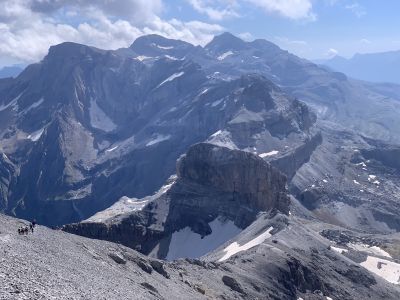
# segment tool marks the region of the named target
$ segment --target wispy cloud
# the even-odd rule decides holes
[[[235,18],[240,16],[236,9],[238,8],[238,3],[234,0],[219,0],[215,1],[205,0],[187,0],[196,11],[203,14],[207,15],[211,19],[216,21],[220,21],[224,19]]]
[[[369,40],[365,38],[364,38],[360,40],[360,43],[365,44],[369,44],[373,43]]]
[[[262,9],[268,13],[277,13],[282,16],[290,19],[297,20],[302,20],[315,21],[317,17],[313,10],[312,0],[245,0],[248,2]]]
[[[364,6],[360,5],[358,2],[354,2],[354,3],[346,5],[345,8],[349,10],[355,14],[358,18],[360,18],[367,14],[367,12]]]
[[[0,56],[3,60],[29,62],[39,61],[47,53],[49,46],[66,41],[71,41],[90,45],[106,49],[114,49],[130,45],[134,39],[143,34],[156,33],[172,38],[177,38],[197,44],[205,44],[216,34],[224,30],[223,26],[213,23],[207,23],[194,20],[186,22],[177,19],[165,20],[160,17],[163,7],[161,0],[120,0],[116,1],[102,0],[87,1],[78,0],[2,0],[0,12]]]
[[[338,55],[339,51],[333,48],[331,48],[327,50],[324,56],[329,59],[334,57]]]

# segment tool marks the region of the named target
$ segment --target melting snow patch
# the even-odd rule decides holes
[[[160,49],[169,50],[175,48],[171,46],[164,46],[156,45],[156,47],[158,47]]]
[[[172,136],[168,135],[165,135],[157,134],[157,136],[146,144],[146,146],[151,146],[161,142],[167,140]]]
[[[360,244],[349,243],[351,244],[348,244],[349,247],[357,251],[363,251],[373,255],[384,256],[382,257],[387,257],[391,258],[391,256],[390,254],[379,247],[375,246],[371,246],[364,244],[358,243]]]
[[[6,110],[7,108],[12,107],[14,111],[18,110],[18,101],[20,97],[21,97],[23,93],[20,94],[15,98],[7,104],[5,105],[0,105],[0,111]]]
[[[362,162],[355,165],[360,166],[361,166],[365,168],[366,166],[365,162]]]
[[[170,76],[158,85],[157,88],[168,82],[172,81],[177,78],[182,77],[180,76],[184,75],[184,72],[182,71],[178,73],[175,73]]]
[[[140,61],[142,61],[153,58],[151,57],[140,55],[141,56],[136,56],[138,57],[134,58]]]
[[[134,211],[141,210],[148,202],[148,200],[139,200],[135,198],[131,198],[124,196],[113,205],[105,210],[97,213],[84,222],[101,222],[121,214]]]
[[[27,139],[29,139],[34,142],[38,141],[43,133],[44,132],[44,128],[42,128],[32,133],[27,136]]]
[[[222,60],[223,60],[229,56],[234,54],[233,53],[234,52],[230,51],[224,53],[218,57],[216,58],[221,61]]]
[[[331,245],[331,249],[341,254],[347,252],[349,251],[346,249],[332,246]]]
[[[360,185],[360,184],[357,180],[353,180],[354,183],[358,185]]]
[[[177,58],[169,55],[165,55],[165,57],[171,60],[175,60],[175,61],[180,59]]]
[[[91,98],[89,111],[90,119],[92,127],[108,132],[113,130],[117,127],[113,122],[98,105],[96,101],[92,99]]]
[[[106,152],[111,152],[117,149],[119,146],[118,145],[111,148],[106,150]]]
[[[22,114],[29,112],[29,111],[38,107],[44,102],[44,99],[42,98],[40,99],[36,102],[31,105],[27,108],[22,111],[21,113],[24,113]]]
[[[323,179],[323,182],[325,183],[329,182],[325,179]]]
[[[219,130],[218,131],[211,135],[211,137],[215,137],[221,134],[222,132],[223,131]]]
[[[224,99],[219,99],[221,100],[214,101],[211,105],[211,107],[215,107],[219,105],[223,100]]]
[[[240,245],[236,242],[233,243],[228,246],[224,249],[225,255],[221,258],[219,260],[220,262],[226,260],[232,256],[240,252],[245,251],[263,243],[266,239],[272,236],[270,232],[274,229],[271,226],[269,229],[244,245]]]
[[[209,223],[212,233],[202,238],[199,234],[195,233],[188,227],[185,228],[173,233],[166,258],[168,260],[173,260],[179,258],[198,258],[217,248],[241,232],[241,229],[236,226],[231,220],[222,220],[218,218]]]
[[[366,261],[360,263],[360,265],[379,276],[383,278],[387,281],[395,284],[399,284],[400,278],[400,264],[395,263],[388,260],[382,259],[375,257],[372,256],[368,256]]]
[[[273,156],[278,154],[280,152],[276,150],[274,150],[266,153],[262,153],[258,155],[262,158],[264,158],[269,156]]]

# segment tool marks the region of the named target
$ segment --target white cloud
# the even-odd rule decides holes
[[[238,37],[245,41],[250,41],[254,40],[254,36],[249,32],[244,32],[237,34]]]
[[[239,17],[239,13],[235,9],[239,6],[235,0],[219,0],[215,1],[205,0],[187,0],[196,11],[203,14],[207,15],[210,19],[219,21],[228,18]]]
[[[329,48],[325,54],[325,57],[329,59],[334,57],[338,55],[339,52],[337,52],[339,51],[333,48],[330,48],[330,50]]]
[[[367,14],[367,13],[364,7],[357,2],[354,2],[354,3],[347,5],[344,7],[354,13],[358,18],[360,18],[365,15]]]
[[[162,8],[161,0],[99,0],[95,1],[77,0],[3,0],[2,7],[0,11],[0,56],[3,61],[9,61],[34,62],[39,60],[47,53],[49,46],[66,41],[71,41],[90,45],[105,49],[113,49],[129,46],[135,38],[143,34],[156,33],[172,38],[182,39],[197,44],[203,44],[211,40],[214,34],[221,32],[223,28],[219,25],[200,22],[196,21],[184,22],[174,19],[167,21],[160,18],[158,14]],[[136,17],[136,13],[141,15]]]
[[[312,21],[316,20],[316,16],[312,10],[312,0],[245,0],[254,5],[263,9],[269,13],[277,13],[283,16],[291,19],[298,20],[303,19]]]
[[[373,43],[369,40],[364,38],[360,40],[360,43],[365,44],[369,44]]]

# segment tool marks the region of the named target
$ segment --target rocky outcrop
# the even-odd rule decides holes
[[[4,153],[1,153],[0,156],[0,210],[3,209],[8,206],[8,197],[10,189],[10,185],[11,185],[15,175],[15,168],[13,164],[9,159]]]
[[[237,227],[244,228],[253,222],[260,211],[268,212],[272,214],[281,213],[287,214],[289,210],[289,200],[286,189],[286,176],[259,157],[250,153],[204,143],[193,145],[186,154],[177,161],[177,180],[165,193],[148,198],[149,203],[141,210],[118,216],[113,216],[101,222],[90,221],[63,226],[65,231],[89,237],[108,240],[118,242],[147,254],[153,251],[156,257],[166,257],[171,234],[187,227],[203,237],[212,233],[209,223],[220,217],[232,221]]]

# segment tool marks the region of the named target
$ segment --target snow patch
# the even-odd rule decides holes
[[[339,247],[331,246],[331,249],[341,254],[342,254],[349,251],[348,249],[341,248]]]
[[[391,283],[398,284],[400,283],[400,264],[395,263],[388,260],[383,259],[371,256],[368,256],[366,261],[360,263],[360,265],[379,276],[383,278],[387,281]]]
[[[167,135],[157,134],[155,138],[154,138],[146,144],[147,147],[150,146],[154,145],[163,141],[167,140],[171,138],[171,135]]]
[[[36,102],[31,105],[27,108],[22,111],[21,113],[24,114],[30,111],[31,110],[36,108],[40,106],[44,101],[44,99],[42,98],[40,99]]]
[[[38,141],[43,133],[44,132],[44,128],[42,128],[32,133],[27,136],[27,139],[29,139],[34,142]]]
[[[106,150],[106,152],[111,152],[115,150],[120,146],[118,145],[116,146],[115,146],[111,148]]]
[[[169,55],[165,55],[165,57],[171,60],[172,60],[176,61],[180,59],[177,58]]]
[[[143,209],[143,207],[147,204],[149,200],[140,200],[135,198],[131,198],[124,196],[110,207],[102,211],[97,213],[88,219],[83,222],[102,222],[109,219],[122,214]]]
[[[195,233],[188,227],[185,228],[173,233],[166,258],[168,260],[172,260],[180,258],[198,258],[217,248],[241,232],[241,229],[236,226],[232,221],[218,218],[209,223],[212,233],[202,238],[199,234]]]
[[[5,110],[9,108],[10,107],[12,107],[14,111],[18,110],[18,101],[21,96],[22,96],[23,92],[20,94],[15,98],[7,104],[5,106],[4,104],[0,105],[0,112]]]
[[[239,245],[236,241],[228,246],[224,249],[225,255],[221,258],[219,260],[220,262],[226,260],[232,256],[240,252],[245,251],[263,243],[265,240],[272,236],[270,232],[274,229],[271,227],[266,230],[266,231],[247,243],[243,245]]]
[[[156,45],[157,48],[165,50],[169,50],[175,48],[172,46],[166,46]]]
[[[276,155],[280,152],[276,150],[274,150],[266,153],[262,153],[258,155],[262,158],[263,158]]]
[[[142,61],[153,58],[154,57],[143,56],[145,55],[142,55],[138,56],[134,59],[138,59],[136,60]]]
[[[117,127],[113,122],[98,105],[96,101],[93,99],[91,99],[90,104],[89,112],[91,125],[92,127],[108,132],[113,130]]]
[[[361,184],[356,180],[353,180],[354,184],[359,185]]]
[[[393,257],[390,254],[379,247],[377,246],[371,246],[364,244],[360,243],[354,244],[356,243],[351,243],[347,246],[354,250],[366,252],[373,255],[381,256],[391,258]]]
[[[229,52],[226,52],[222,54],[218,57],[216,58],[221,61],[228,57],[228,56],[233,55],[233,52],[231,51],[227,51]]]
[[[158,88],[164,84],[168,82],[172,81],[177,78],[178,78],[185,74],[184,73],[182,70],[181,72],[175,73],[170,76],[158,85],[157,88]]]
[[[214,101],[211,105],[211,107],[215,107],[219,105],[224,99],[222,99]]]

